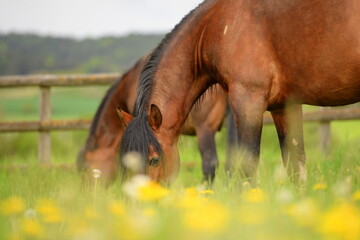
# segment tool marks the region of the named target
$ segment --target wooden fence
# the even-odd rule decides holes
[[[10,76],[0,77],[0,88],[28,87],[31,86],[39,87],[40,91],[39,106],[39,121],[13,122],[0,122],[0,132],[11,132],[34,131],[39,131],[38,156],[40,163],[46,163],[50,164],[51,158],[51,150],[50,131],[57,130],[71,130],[88,129],[91,123],[91,120],[51,120],[51,87],[68,86],[81,86],[104,85],[109,85],[115,82],[121,76],[118,74],[94,74],[92,75],[41,75],[19,76]]]
[[[8,76],[0,77],[0,88],[28,87],[30,86],[39,87],[40,91],[39,106],[39,121],[13,122],[0,122],[0,132],[12,132],[35,131],[39,131],[38,158],[41,163],[46,163],[50,164],[51,148],[50,135],[50,131],[61,130],[74,130],[89,129],[92,120],[84,120],[80,119],[74,120],[51,120],[51,87],[68,86],[80,86],[103,85],[109,85],[115,82],[121,76],[115,72],[111,74],[72,75],[40,75],[18,76]],[[320,141],[321,147],[325,152],[329,146],[330,134],[330,122],[342,120],[356,120],[360,119],[360,108],[343,108],[339,109],[321,108],[319,111],[305,112],[303,117],[306,122],[320,122]],[[273,124],[272,119],[267,114],[264,118],[264,124]]]

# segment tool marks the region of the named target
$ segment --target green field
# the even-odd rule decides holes
[[[0,138],[0,165],[29,164],[29,169],[0,169],[0,239],[351,239],[360,239],[360,121],[332,122],[331,154],[325,157],[318,149],[318,124],[305,124],[305,137],[307,157],[308,181],[304,187],[299,188],[288,182],[281,160],[277,138],[273,125],[265,126],[263,132],[257,189],[252,189],[245,183],[240,185],[225,176],[223,167],[225,159],[226,135],[226,126],[216,135],[220,165],[215,183],[209,190],[201,182],[201,162],[195,137],[182,137],[180,143],[181,162],[182,166],[180,174],[176,182],[168,190],[144,180],[141,186],[128,184],[136,195],[124,191],[118,180],[108,189],[83,187],[75,169],[51,169],[37,166],[37,133],[1,133]],[[85,88],[53,88],[52,93],[53,119],[91,118],[107,87],[87,87]],[[0,89],[0,113],[1,121],[25,120],[36,120],[38,116],[38,88],[26,89]],[[74,163],[77,152],[84,142],[87,135],[86,131],[52,132],[52,162],[57,163]]]

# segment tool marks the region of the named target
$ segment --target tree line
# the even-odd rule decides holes
[[[79,39],[60,37],[41,36],[33,34],[0,34],[0,75],[29,74],[54,73],[84,73],[123,72],[128,68],[139,58],[147,53],[159,43],[163,35],[159,34],[131,34],[126,36],[116,37],[110,36],[98,38],[93,38]]]

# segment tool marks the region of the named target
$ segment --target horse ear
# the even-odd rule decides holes
[[[155,130],[156,130],[161,126],[162,120],[162,115],[159,108],[154,104],[151,104],[150,114],[149,119],[149,123],[151,127]]]
[[[119,105],[118,105],[116,109],[121,122],[124,128],[126,128],[130,122],[131,122],[134,117],[121,109]]]

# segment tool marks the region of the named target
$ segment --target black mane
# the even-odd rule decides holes
[[[166,47],[167,43],[171,40],[181,27],[197,8],[199,8],[205,1],[189,13],[174,27],[172,31],[165,36],[150,56],[148,62],[144,65],[139,82],[137,96],[134,109],[134,119],[128,126],[125,131],[120,146],[120,159],[128,152],[134,151],[138,152],[143,156],[143,160],[147,159],[149,148],[149,144],[153,146],[160,156],[162,156],[163,152],[159,143],[154,135],[152,130],[148,122],[148,105],[152,90],[155,72],[163,51]]]

